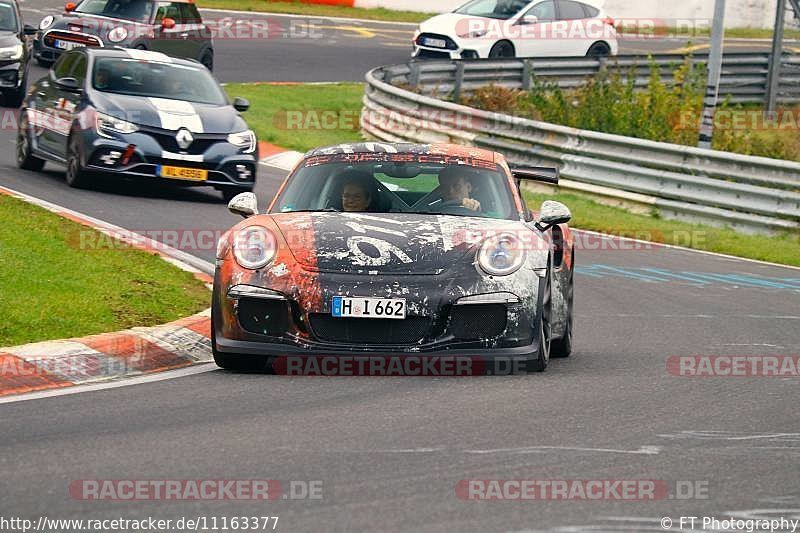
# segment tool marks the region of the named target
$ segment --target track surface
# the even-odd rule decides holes
[[[538,530],[660,530],[661,516],[800,515],[797,462],[800,457],[799,380],[774,378],[680,378],[665,371],[668,356],[698,354],[800,354],[800,271],[674,250],[585,250],[579,251],[576,300],[577,351],[570,360],[554,361],[546,374],[526,377],[465,379],[291,378],[229,374],[215,371],[168,381],[0,406],[0,514],[6,517],[100,518],[280,516],[279,531],[419,530],[433,531]],[[112,184],[93,192],[66,188],[60,168],[40,174],[18,171],[13,162],[13,131],[0,131],[0,183],[130,229],[224,230],[236,221],[214,192]],[[80,479],[263,479],[323,481],[323,500],[261,503],[94,502],[71,499],[67,486]],[[646,479],[708,482],[708,499],[643,502],[464,502],[454,492],[459,479]],[[260,59],[261,72],[247,63],[219,62],[223,81],[250,79],[358,79],[367,66],[406,60],[406,48],[380,47],[355,61],[359,39],[343,39],[344,51],[316,44]],[[264,169],[257,192],[264,203],[273,195],[282,173]],[[187,250],[211,260],[213,249]]]

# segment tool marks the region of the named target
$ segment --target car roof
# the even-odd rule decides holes
[[[349,143],[317,148],[313,149],[305,154],[305,158],[327,155],[368,153],[383,152],[405,154],[418,154],[423,155],[430,154],[445,155],[468,158],[494,163],[498,162],[502,159],[501,155],[489,150],[468,146],[441,143],[429,144],[371,142],[363,142],[359,143]]]
[[[131,49],[116,47],[85,47],[80,49],[85,52],[91,57],[115,57],[127,59],[138,59],[136,60],[192,66],[198,67],[200,63],[196,61],[169,56],[163,53],[145,50]]]

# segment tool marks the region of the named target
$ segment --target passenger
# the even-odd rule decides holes
[[[373,210],[378,192],[376,187],[374,178],[368,174],[364,172],[356,170],[346,171],[340,178],[342,185],[342,207],[344,212],[368,212]]]

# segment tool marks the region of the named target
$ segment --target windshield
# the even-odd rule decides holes
[[[219,105],[227,105],[227,99],[215,80],[204,68],[124,58],[98,58],[94,65],[92,82],[94,89],[105,92],[129,95],[183,100],[191,102]]]
[[[467,15],[506,20],[511,18],[520,12],[530,3],[530,0],[474,0],[466,4],[455,10],[455,13]]]
[[[422,154],[359,153],[309,157],[290,179],[286,189],[276,202],[273,212],[326,211],[435,214],[518,220],[509,179],[494,163],[478,160],[456,160],[450,156]]]
[[[139,22],[149,22],[151,18],[153,11],[154,2],[146,0],[83,0],[76,8],[73,12],[85,14],[97,15],[114,18],[123,19]]]
[[[16,14],[13,6],[7,3],[0,2],[0,31],[12,31],[16,32],[18,30]]]

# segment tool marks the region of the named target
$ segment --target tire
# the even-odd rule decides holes
[[[574,279],[574,266],[570,278],[566,297],[567,303],[567,321],[564,335],[562,338],[553,340],[551,344],[551,350],[550,354],[551,358],[566,358],[570,356],[572,352],[573,340],[573,323]]]
[[[537,335],[538,341],[537,354],[537,358],[528,362],[528,372],[540,373],[545,371],[549,362],[551,351],[551,325],[550,318],[552,314],[551,279],[551,273],[548,271],[543,287],[542,295],[540,303],[540,310],[537,322]]]
[[[83,166],[81,159],[80,150],[78,146],[77,136],[74,132],[69,136],[67,155],[67,169],[65,179],[68,186],[75,188],[85,188],[90,186],[93,180]]]
[[[16,158],[18,167],[24,170],[41,171],[45,165],[45,161],[32,155],[27,117],[27,113],[23,109],[20,113],[16,151]]]
[[[516,57],[516,54],[514,46],[510,41],[500,41],[494,45],[490,51],[488,57],[496,59],[505,58],[512,58]]]
[[[212,50],[206,50],[206,52],[202,55],[200,59],[200,63],[204,65],[209,71],[213,72],[214,62],[214,55]]]
[[[226,204],[230,202],[233,198],[239,194],[247,192],[251,192],[254,190],[251,188],[225,188],[220,191],[224,200]]]
[[[265,356],[260,356],[233,354],[223,354],[218,352],[216,343],[215,326],[216,322],[215,317],[217,313],[216,305],[216,296],[212,304],[211,331],[211,336],[212,354],[216,365],[220,368],[228,371],[248,373],[265,373],[269,371],[268,364],[268,358]]]
[[[611,52],[610,48],[608,44],[604,42],[597,42],[592,45],[587,52],[586,57],[597,59],[605,58],[610,56]]]

